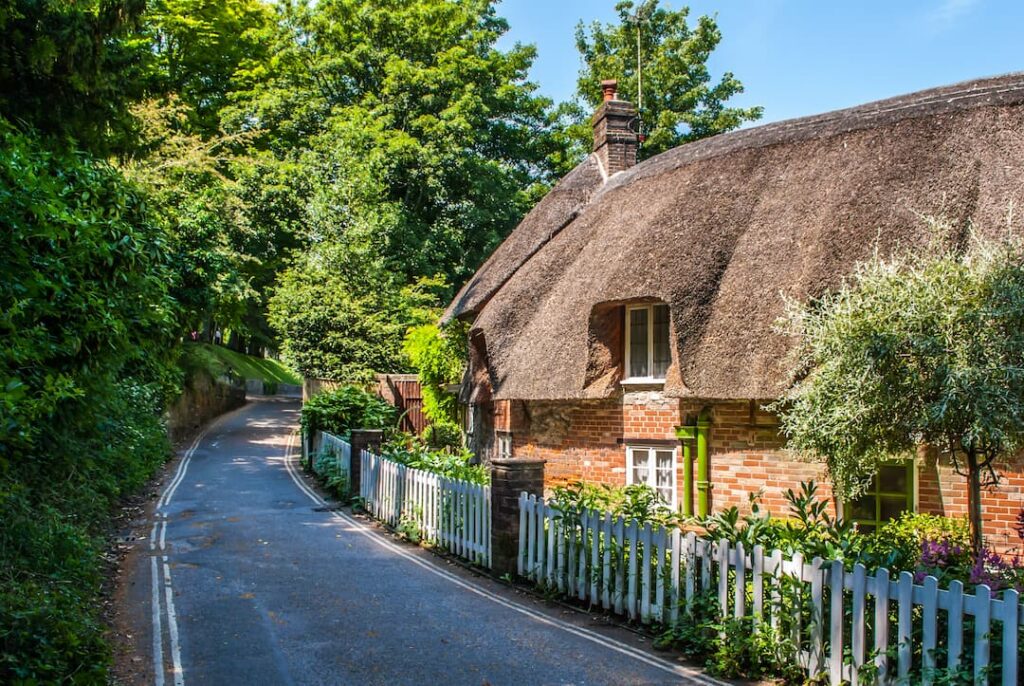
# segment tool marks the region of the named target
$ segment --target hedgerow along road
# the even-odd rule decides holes
[[[299,411],[298,402],[260,399],[213,422],[171,469],[151,516],[143,552],[129,558],[121,611],[131,626],[139,683],[228,685],[321,684],[399,685],[404,684],[497,685],[575,684],[722,684],[650,651],[643,638],[557,606],[553,608],[490,579],[474,575],[419,548],[397,542],[373,524],[328,506],[298,472],[296,431]]]

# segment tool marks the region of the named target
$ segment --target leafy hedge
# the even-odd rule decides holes
[[[102,529],[116,500],[141,486],[170,452],[160,413],[166,399],[181,383],[171,357],[173,301],[168,297],[168,260],[163,233],[149,221],[144,200],[112,167],[75,152],[50,153],[33,136],[17,133],[0,119],[0,311],[0,551],[0,684],[103,683],[109,656],[102,635],[97,598],[101,577]]]
[[[302,427],[308,433],[319,431],[327,431],[347,440],[352,429],[382,429],[390,433],[396,428],[398,419],[397,409],[382,399],[355,385],[348,385],[316,395],[303,405],[301,416]]]

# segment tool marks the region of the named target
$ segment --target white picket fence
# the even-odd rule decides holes
[[[339,468],[351,480],[351,445],[339,437],[328,432],[317,432],[314,445],[317,454],[328,453],[333,455]]]
[[[879,683],[903,683],[915,667],[923,684],[931,684],[935,669],[970,666],[976,683],[988,683],[992,636],[1000,635],[1001,684],[1017,686],[1019,629],[1024,622],[1024,609],[1015,590],[1004,591],[998,599],[982,584],[971,595],[955,580],[946,591],[930,575],[919,585],[908,571],[891,580],[887,569],[869,575],[862,564],[846,571],[841,561],[804,560],[799,553],[787,560],[780,551],[766,553],[759,545],[746,552],[742,546],[700,539],[695,534],[643,525],[599,511],[586,512],[578,518],[567,518],[542,500],[524,493],[520,497],[519,574],[549,588],[644,623],[677,624],[688,620],[698,594],[714,594],[722,617],[751,618],[754,626],[768,626],[789,636],[799,649],[795,657],[811,676],[827,673],[831,684],[857,683],[877,670]],[[945,614],[947,630],[940,636],[940,612]],[[965,619],[969,629],[965,644]]]
[[[432,472],[411,468],[362,450],[360,495],[368,512],[376,518],[393,527],[413,527],[424,541],[444,548],[456,555],[487,568],[491,567],[491,487],[447,478]]]

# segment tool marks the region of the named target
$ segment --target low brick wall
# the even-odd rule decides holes
[[[201,427],[219,415],[246,404],[246,390],[244,385],[235,385],[215,379],[201,372],[189,379],[182,394],[167,410],[167,426],[170,439],[175,443],[186,441],[197,433]]]

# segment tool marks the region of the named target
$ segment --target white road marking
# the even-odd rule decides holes
[[[152,608],[153,638],[152,642],[153,652],[155,686],[164,686],[164,675],[161,615],[159,592],[159,575],[156,557],[151,555],[151,574],[152,596],[151,600]]]
[[[614,651],[675,676],[688,678],[699,683],[717,686],[729,686],[726,682],[720,681],[697,671],[652,656],[629,645],[595,632],[570,624],[509,600],[437,567],[382,537],[372,529],[361,522],[341,512],[332,511],[327,514],[338,520],[349,524],[351,528],[377,544],[421,567],[425,570],[466,590],[528,617]],[[286,446],[285,467],[293,481],[317,506],[323,506],[327,503],[303,482],[294,468],[292,461],[295,432],[290,435]]]
[[[166,548],[166,535],[168,515],[160,510],[169,505],[175,492],[184,479],[192,456],[205,436],[213,429],[238,410],[221,415],[204,429],[190,445],[178,467],[173,478],[164,491],[156,505],[154,516],[161,521],[154,523],[149,539],[152,564],[152,594],[154,669],[155,686],[163,686],[165,677],[163,655],[159,574],[155,552],[157,545],[157,529],[159,523],[159,549],[163,552]],[[184,680],[179,641],[179,633],[173,601],[173,592],[167,556],[163,554],[164,587],[167,610],[167,621],[171,647],[174,680],[175,686],[184,686]]]
[[[166,556],[163,556],[163,567],[165,583],[165,595],[168,619],[168,628],[170,639],[172,661],[175,686],[183,686],[184,682],[179,642],[178,627],[176,620],[176,614],[173,599],[173,592],[169,567]]]

